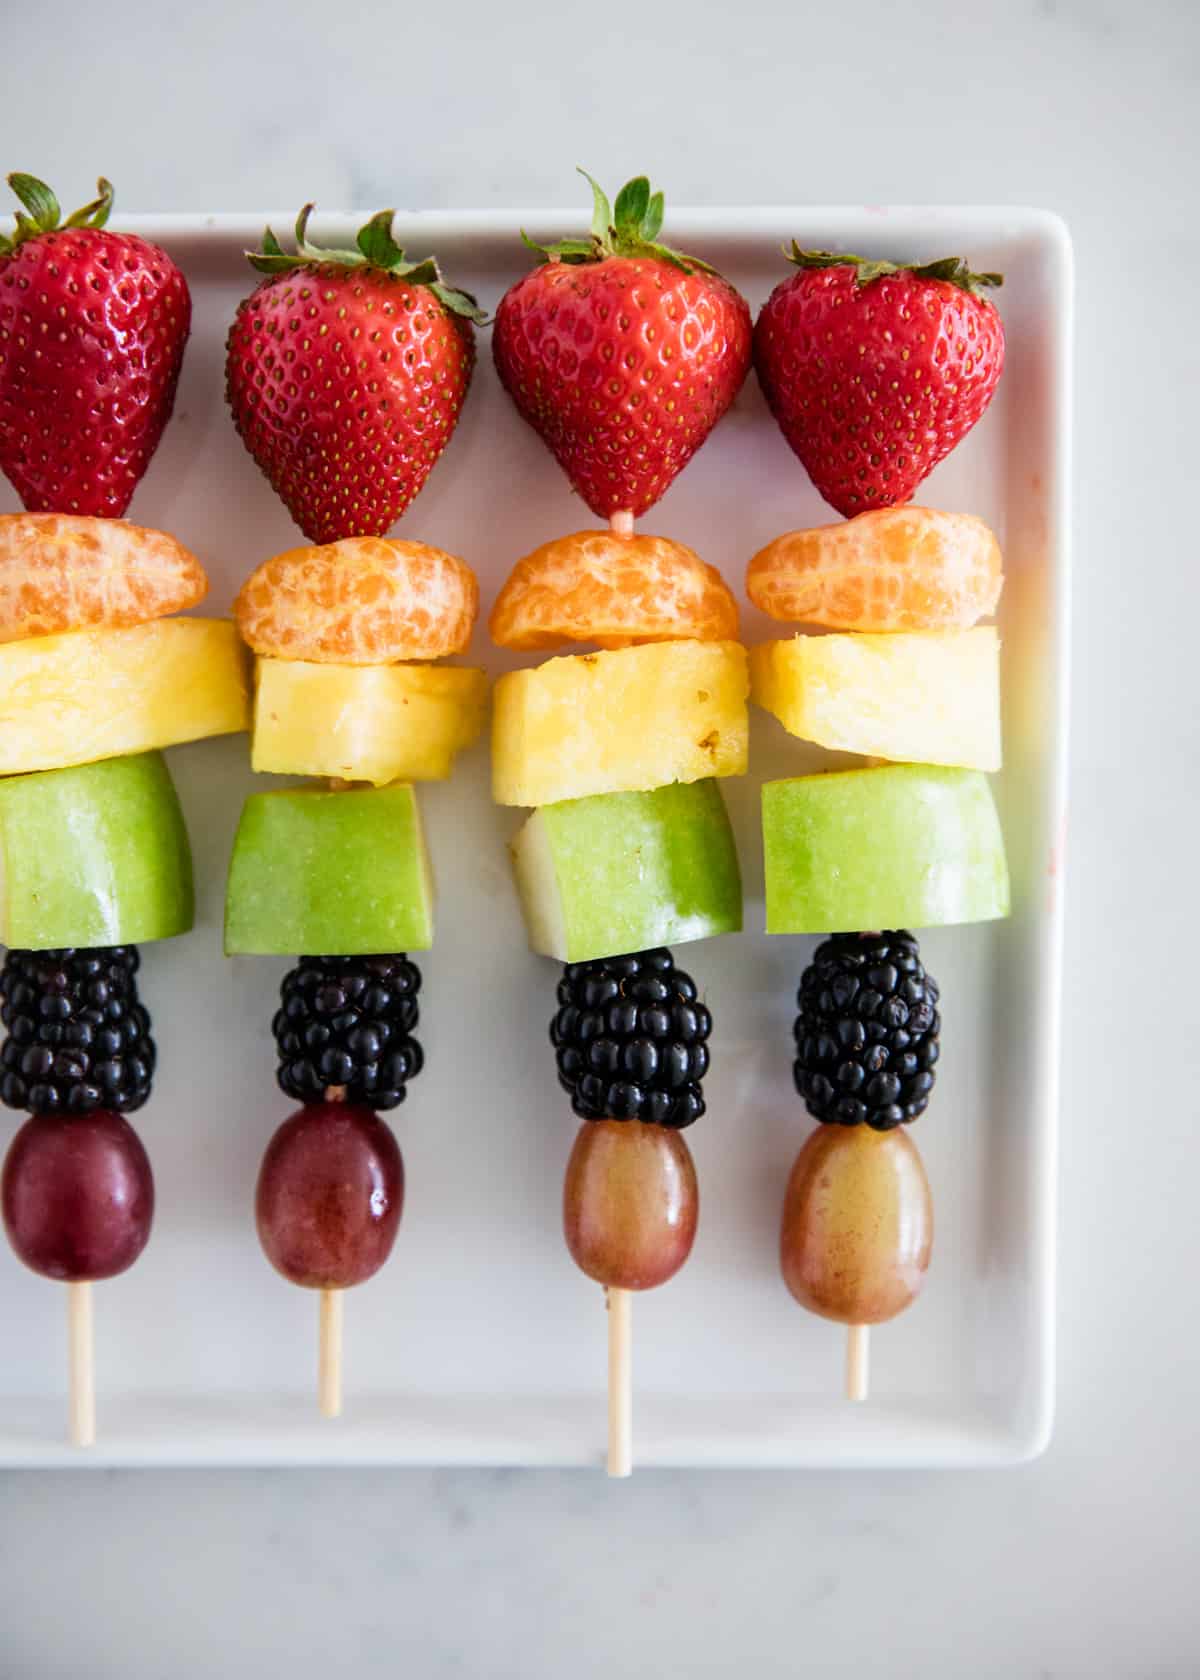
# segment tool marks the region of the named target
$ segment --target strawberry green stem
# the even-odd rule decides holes
[[[245,253],[255,270],[268,275],[331,264],[349,267],[371,267],[407,279],[411,284],[425,286],[452,312],[482,325],[487,318],[472,295],[447,285],[433,256],[410,263],[392,233],[395,210],[387,209],[374,214],[358,232],[355,249],[324,248],[308,240],[307,227],[315,205],[308,203],[300,211],[295,224],[296,252],[285,252],[269,225],[264,231],[261,251]]]
[[[63,220],[58,200],[52,190],[38,178],[22,172],[13,172],[7,176],[8,183],[23,208],[15,212],[15,229],[11,235],[0,235],[0,255],[9,254],[30,239],[65,228],[102,228],[107,221],[113,203],[113,187],[103,176],[97,182],[98,197]]]
[[[944,281],[957,286],[975,296],[1003,284],[1003,275],[993,272],[973,273],[964,258],[948,257],[920,265],[898,264],[885,260],[871,260],[855,255],[802,249],[794,239],[790,248],[784,247],[788,259],[802,269],[820,269],[834,267],[850,267],[854,269],[856,284],[864,286],[881,277],[902,272],[924,279]]]
[[[522,229],[522,240],[528,248],[538,253],[544,260],[575,264],[598,262],[616,256],[649,256],[665,261],[687,273],[697,270],[714,273],[709,264],[677,251],[658,241],[664,215],[664,197],[662,191],[652,191],[648,178],[642,175],[627,182],[612,205],[599,184],[582,168],[577,169],[588,183],[593,195],[593,218],[587,238],[566,238],[548,245],[537,244]]]

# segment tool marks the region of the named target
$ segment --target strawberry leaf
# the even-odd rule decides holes
[[[577,265],[602,261],[615,256],[642,256],[661,261],[684,272],[717,273],[709,264],[657,242],[664,218],[664,197],[661,191],[653,191],[647,176],[634,177],[622,187],[613,206],[596,181],[581,167],[577,171],[589,182],[593,197],[593,216],[588,238],[570,237],[546,245],[535,241],[522,229],[522,242],[545,262],[554,261]]]
[[[269,227],[264,230],[261,251],[245,253],[253,269],[267,275],[331,265],[348,268],[370,267],[429,289],[450,312],[481,325],[488,319],[470,293],[446,285],[434,256],[410,263],[393,235],[394,210],[384,210],[372,215],[356,235],[356,249],[326,248],[308,240],[308,225],[315,206],[310,203],[303,206],[295,223],[296,252],[287,253]]]
[[[977,274],[972,272],[966,260],[956,257],[943,258],[923,265],[899,264],[880,259],[867,259],[854,254],[802,249],[794,239],[790,248],[784,246],[784,254],[797,266],[806,270],[836,267],[852,267],[859,288],[887,275],[907,273],[917,278],[951,283],[975,296],[981,296],[984,290],[1003,285],[1003,276],[993,272]]]
[[[23,243],[44,234],[59,231],[60,227],[100,229],[105,225],[112,206],[113,192],[111,184],[102,177],[97,182],[98,197],[63,220],[59,203],[51,189],[39,179],[23,172],[12,172],[7,179],[22,208],[15,212],[13,233],[9,236],[0,236],[0,253],[8,254]]]
[[[616,236],[618,241],[624,238],[643,239],[642,225],[649,208],[651,192],[649,180],[644,176],[633,179],[622,188],[615,202],[613,215]]]
[[[593,193],[593,216],[591,226],[592,239],[603,242],[610,237],[614,216],[608,198],[596,181],[581,167],[577,167],[577,171],[588,183]]]
[[[378,212],[360,230],[356,241],[358,249],[367,262],[386,269],[391,269],[404,262],[404,252],[397,244],[391,231],[395,212],[390,209]]]
[[[661,229],[664,215],[664,194],[660,191],[651,196],[647,209],[642,219],[641,234],[643,239],[653,243]]]
[[[112,206],[114,193],[111,183],[103,177],[99,177],[97,184],[98,197],[74,212],[68,217],[63,225],[67,227],[81,227],[102,228],[107,221]]]
[[[24,173],[14,172],[7,177],[9,185],[30,217],[22,217],[18,212],[18,222],[32,227],[39,232],[48,232],[58,228],[61,216],[60,206],[51,189],[35,177]]]

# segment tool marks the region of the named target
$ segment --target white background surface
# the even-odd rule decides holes
[[[1063,212],[1075,236],[1080,286],[1074,703],[1061,1216],[1059,1412],[1051,1451],[1028,1470],[921,1474],[642,1474],[623,1487],[586,1473],[122,1473],[6,1476],[0,1508],[0,1675],[128,1677],[334,1673],[440,1675],[790,1674],[1188,1677],[1200,1672],[1200,1618],[1194,1590],[1200,1362],[1194,1340],[1197,1264],[1196,836],[1200,802],[1191,628],[1199,604],[1188,509],[1199,366],[1190,265],[1199,258],[1195,195],[1200,149],[1200,20],[1191,5],[845,6],[655,4],[624,23],[615,7],[445,8],[418,25],[343,0],[333,40],[327,8],[37,6],[8,3],[0,165],[45,173],[73,204],[103,167],[126,209],[247,209],[313,197],[327,205],[561,203],[578,160],[612,183],[647,167],[677,201],[1035,201]]]

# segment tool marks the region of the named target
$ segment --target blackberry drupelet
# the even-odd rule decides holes
[[[571,1096],[573,1110],[581,1119],[635,1119],[681,1129],[706,1111],[700,1083],[709,1065],[708,1039],[713,1021],[690,976],[676,968],[669,950],[660,949],[566,966],[558,988],[559,1008],[551,1026],[560,1083]]]
[[[795,1084],[810,1113],[818,1120],[849,1125],[864,1123],[882,1131],[917,1118],[927,1108],[939,1053],[939,986],[922,966],[917,939],[905,930],[872,934],[836,934],[821,944],[801,979],[797,997]]]
[[[0,1019],[9,1032],[0,1055],[0,1099],[8,1107],[37,1114],[83,1113],[102,1108],[127,1114],[142,1107],[149,1096],[157,1057],[148,1012],[140,1002],[135,978],[140,959],[135,946],[7,952],[0,975]]]
[[[412,1032],[419,1018],[418,995],[422,978],[416,965],[402,954],[351,956],[306,956],[285,976],[281,989],[282,1005],[272,1024],[279,1054],[278,1083],[286,1094],[304,1103],[320,1100],[330,1088],[344,1088],[346,1099],[380,1111],[395,1108],[405,1099],[407,1082],[421,1070],[424,1055]]]

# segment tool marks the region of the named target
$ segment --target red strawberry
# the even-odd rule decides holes
[[[0,465],[27,509],[118,517],[124,514],[170,418],[190,323],[190,297],[184,276],[161,248],[138,237],[104,230],[113,199],[110,183],[100,179],[97,199],[61,222],[58,201],[45,185],[29,175],[11,174],[7,180],[26,210],[17,212],[15,232],[0,239]]]
[[[663,198],[643,176],[626,184],[612,208],[601,189],[587,177],[594,192],[594,213],[590,237],[539,247],[545,262],[507,291],[496,312],[493,349],[499,375],[519,411],[545,441],[590,509],[603,518],[621,511],[642,515],[661,497],[733,401],[749,369],[752,324],[744,298],[706,264],[656,243],[663,216]]]
[[[268,227],[262,253],[248,253],[249,261],[268,277],[239,307],[227,342],[226,395],[243,442],[311,542],[386,533],[422,487],[455,429],[476,359],[472,322],[483,319],[472,298],[443,284],[435,259],[409,263],[391,235],[394,211],[379,211],[358,233],[356,251],[325,250],[309,243],[305,233],[313,205],[306,205],[296,223],[297,253],[286,255]]]
[[[993,396],[1004,363],[1004,329],[998,311],[980,292],[1003,283],[1001,275],[973,273],[956,257],[914,268],[819,252],[803,252],[793,243],[791,258],[799,270],[778,284],[762,308],[755,326],[754,357],[759,380],[781,429],[823,498],[846,517],[903,502],[978,421]]]

